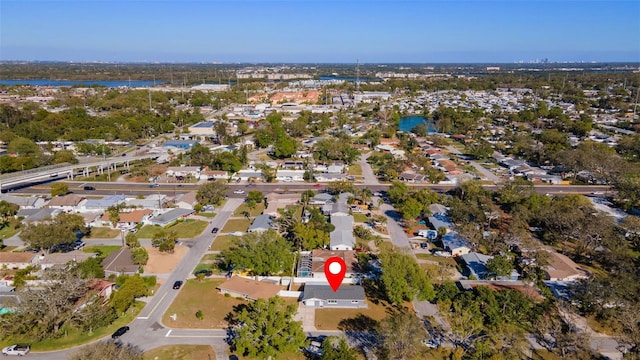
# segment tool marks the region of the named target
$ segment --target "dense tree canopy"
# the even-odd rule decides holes
[[[236,269],[245,269],[256,275],[274,275],[284,272],[291,271],[294,259],[294,255],[291,250],[291,244],[275,231],[272,229],[264,232],[246,234],[232,247],[228,250],[223,251],[222,255],[227,265],[232,266]]]

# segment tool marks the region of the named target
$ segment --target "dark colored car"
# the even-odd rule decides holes
[[[209,277],[212,276],[213,272],[211,270],[207,269],[202,269],[195,272],[194,273],[195,276],[198,276],[200,274],[204,274],[205,277]]]
[[[428,248],[428,244],[426,242],[422,242],[421,244],[420,242],[420,246],[423,250],[424,249]]]
[[[214,227],[211,232],[211,233],[215,233],[214,234],[218,232],[219,230],[219,228],[218,227]]]
[[[95,190],[95,187],[93,186],[87,185],[82,188],[86,191],[91,191]]]
[[[118,338],[127,332],[130,328],[127,326],[123,326],[116,330],[112,335],[112,339],[116,339]]]
[[[183,281],[177,280],[179,281],[175,281],[173,285],[173,289],[180,289],[181,285],[182,287]]]

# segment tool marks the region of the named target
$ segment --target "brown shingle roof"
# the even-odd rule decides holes
[[[69,195],[57,196],[53,198],[49,201],[48,206],[77,206],[84,198],[84,197],[74,194],[67,194]]]
[[[29,252],[0,252],[0,263],[30,263],[37,254]]]
[[[227,292],[235,294],[239,296],[247,298],[251,300],[262,299],[267,299],[278,294],[281,289],[281,286],[266,282],[262,282],[236,276],[221,284],[216,288],[223,292]]]
[[[119,213],[120,218],[120,222],[140,223],[145,215],[153,214],[153,211],[149,209],[137,209],[139,210],[134,210],[130,212],[123,212]],[[110,221],[109,214],[105,213],[100,220],[104,221]]]
[[[139,269],[139,265],[134,264],[132,254],[130,248],[124,248],[113,252],[102,261],[102,264],[105,271],[119,273],[131,273],[135,272]]]

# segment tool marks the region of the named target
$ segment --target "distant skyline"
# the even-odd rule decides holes
[[[428,1],[345,0],[233,1],[107,1],[93,0],[60,1],[0,0],[0,60],[104,62],[199,62],[338,63],[450,63],[508,63],[546,59],[552,62],[640,62],[640,1]]]

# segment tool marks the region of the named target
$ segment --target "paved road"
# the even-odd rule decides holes
[[[368,157],[370,156],[372,152],[370,152],[363,155],[359,158],[358,163],[361,166],[364,186],[367,187],[373,185],[380,185],[380,184],[372,169],[370,165],[367,161]]]
[[[213,240],[210,232],[213,227],[222,228],[234,211],[244,201],[240,199],[230,199],[223,207],[201,235],[189,241],[184,241],[183,245],[190,247],[190,249],[175,270],[165,278],[163,283],[154,295],[150,297],[148,303],[135,320],[129,325],[131,330],[120,338],[124,342],[134,344],[145,351],[161,346],[173,344],[200,344],[213,346],[216,353],[216,358],[225,359],[227,347],[225,341],[226,334],[224,330],[189,330],[171,329],[162,323],[162,317],[176,297],[179,292],[172,289],[173,281],[186,279],[193,271],[199,262],[203,254],[207,252]],[[39,353],[33,352],[30,357],[49,360],[67,359],[74,350],[64,350],[55,352]]]

